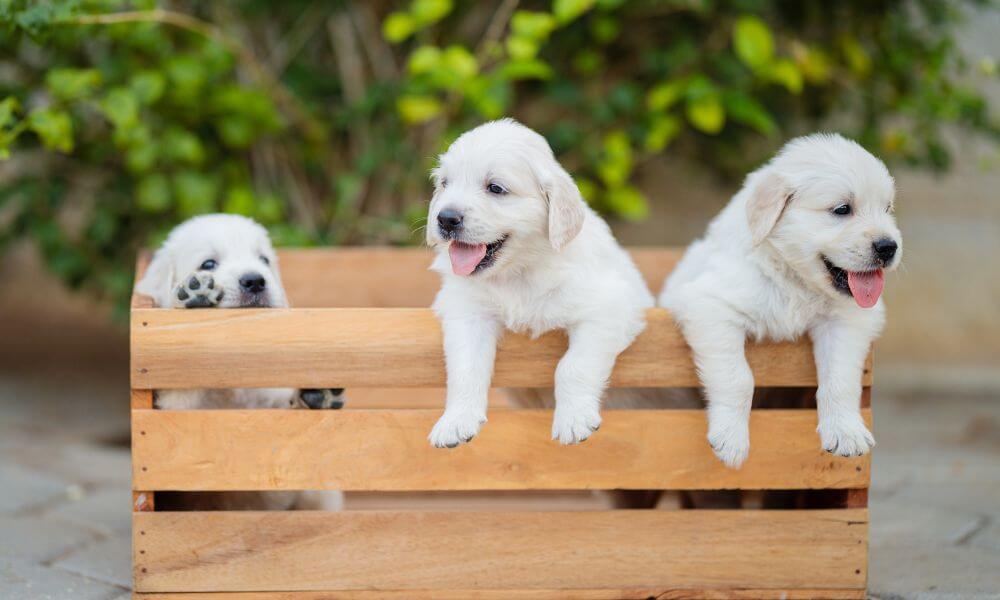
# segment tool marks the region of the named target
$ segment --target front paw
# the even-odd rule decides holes
[[[728,468],[739,469],[748,456],[750,445],[748,418],[735,415],[709,415],[709,427],[707,439],[715,454]]]
[[[860,456],[868,453],[875,444],[875,440],[865,425],[860,415],[850,415],[845,417],[829,418],[820,421],[817,431],[820,435],[822,448],[830,453],[845,457]]]
[[[344,405],[344,392],[343,388],[328,388],[324,389],[305,389],[299,390],[299,397],[303,404],[310,409],[341,409]]]
[[[481,427],[486,421],[486,415],[471,412],[447,411],[447,409],[434,426],[428,438],[432,445],[439,448],[456,448],[459,444],[468,442],[477,435]]]
[[[583,407],[576,405],[570,407],[557,403],[551,431],[552,439],[557,440],[562,444],[576,444],[586,440],[599,429],[602,421],[599,409],[596,405],[591,407]]]
[[[208,271],[198,271],[185,278],[174,291],[175,307],[192,308],[216,307],[221,301],[224,295],[223,290],[216,289],[214,279]]]

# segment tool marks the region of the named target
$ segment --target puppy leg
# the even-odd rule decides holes
[[[718,458],[730,468],[739,468],[747,457],[750,445],[749,430],[749,418],[754,388],[754,379],[745,356],[745,331],[739,326],[718,321],[701,323],[684,323],[685,337],[693,352],[694,360],[706,395],[708,424],[708,440]]]
[[[447,375],[447,395],[445,411],[431,431],[429,439],[433,446],[452,448],[469,441],[478,433],[486,419],[488,394],[491,382],[500,327],[496,321],[484,315],[470,315],[459,318],[443,319],[442,324]]]
[[[828,452],[842,456],[859,456],[868,452],[876,443],[860,415],[861,382],[864,362],[870,348],[871,339],[841,322],[827,321],[813,328],[810,333],[813,341],[818,380],[817,398],[818,428],[822,446]]]
[[[569,330],[569,346],[567,352],[560,360],[555,373],[555,408],[552,429],[552,439],[557,439],[563,444],[572,444],[584,441],[601,426],[600,403],[618,354],[629,345],[631,338],[622,334],[620,323],[616,328],[592,324],[577,325]]]
[[[214,279],[209,271],[197,271],[183,279],[175,289],[173,297],[173,308],[200,308],[213,307],[219,304],[225,294],[222,289],[216,289]]]

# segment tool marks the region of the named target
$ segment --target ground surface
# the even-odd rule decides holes
[[[130,496],[127,439],[127,398],[117,377],[86,378],[61,373],[26,373],[0,373],[0,598],[7,600],[71,599],[76,600],[114,600],[128,597]],[[876,394],[874,408],[877,440],[871,506],[871,596],[883,599],[1000,598],[1000,397],[944,397],[937,395],[899,397]]]

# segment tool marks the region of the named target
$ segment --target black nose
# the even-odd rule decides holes
[[[453,209],[446,208],[439,212],[437,219],[441,230],[448,233],[456,231],[461,228],[464,217],[461,213]]]
[[[260,273],[250,272],[241,276],[239,280],[239,284],[244,291],[254,293],[259,293],[263,291],[266,285],[264,277]]]
[[[895,255],[899,245],[893,240],[888,238],[883,238],[873,242],[873,248],[874,252],[880,261],[884,264],[889,263]]]

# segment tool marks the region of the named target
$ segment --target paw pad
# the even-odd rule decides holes
[[[306,389],[300,390],[299,395],[302,402],[310,409],[340,409],[344,407],[343,388],[327,388],[325,389]]]
[[[178,305],[187,308],[194,308],[213,307],[220,303],[224,295],[224,290],[215,290],[215,281],[208,272],[196,272],[186,279],[182,284],[177,287],[175,295]]]

